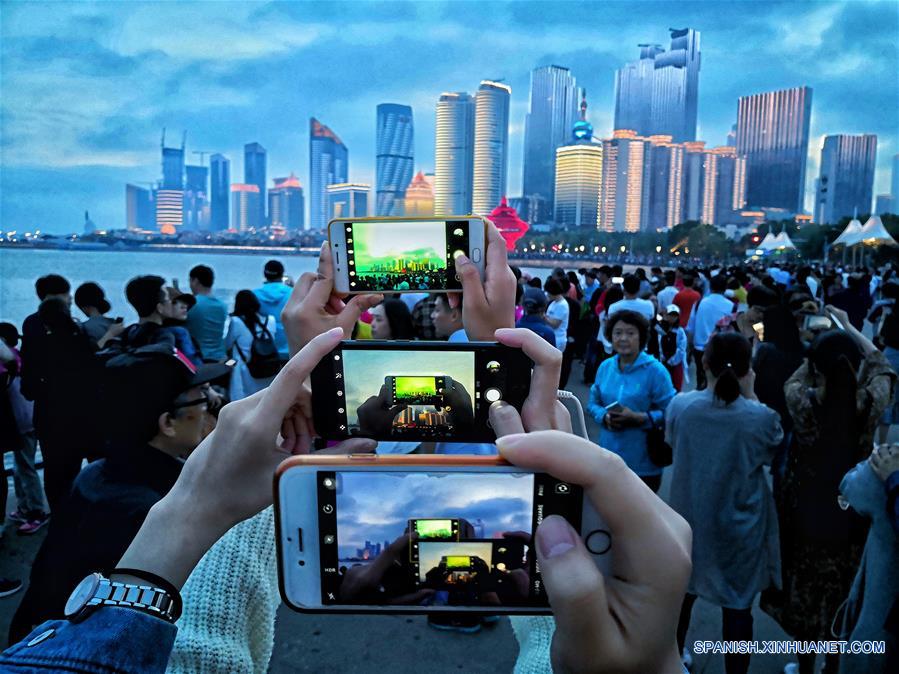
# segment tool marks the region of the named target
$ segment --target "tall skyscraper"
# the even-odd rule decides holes
[[[735,148],[726,146],[710,149],[704,154],[703,167],[703,186],[702,209],[700,219],[703,224],[718,225],[732,224],[731,220],[734,213],[745,206],[746,170],[746,158],[737,156]]]
[[[184,229],[192,231],[208,230],[208,218],[209,214],[208,201],[208,168],[204,166],[193,166],[189,165],[185,167],[186,179],[183,210],[184,214]]]
[[[821,152],[820,172],[817,180],[814,222],[822,224],[836,224],[843,216],[851,216],[856,212],[860,214],[870,213],[872,207],[874,176],[876,160],[877,136],[872,134],[858,135],[841,135],[826,135]]]
[[[254,221],[258,223],[260,228],[266,224],[265,202],[264,197],[267,183],[266,176],[267,153],[264,147],[257,142],[244,145],[244,184],[253,184],[257,186],[261,197],[259,201],[259,214],[254,217]]]
[[[578,93],[575,80],[568,68],[552,65],[533,69],[531,76],[530,102],[525,124],[523,180],[523,197],[539,195],[552,207],[555,181],[555,149],[569,142],[572,127],[577,119]]]
[[[230,161],[223,154],[213,154],[210,158],[210,231],[222,231],[228,229],[230,224]]]
[[[293,173],[288,178],[274,178],[274,185],[268,192],[268,206],[269,226],[274,227],[282,227],[288,230],[301,230],[304,226],[304,198],[302,186]]]
[[[322,231],[329,221],[328,196],[327,186],[334,184],[346,183],[348,179],[348,150],[337,135],[332,130],[315,119],[310,118],[310,209],[309,228]]]
[[[474,149],[474,121],[475,105],[473,97],[464,92],[442,94],[436,106],[434,215],[466,215],[472,213],[472,184]]]
[[[600,219],[600,228],[604,231],[639,232],[644,222],[644,197],[645,149],[648,141],[629,130],[615,130],[612,139],[603,140],[602,197]]]
[[[507,188],[509,115],[511,88],[501,83],[486,80],[481,82],[475,101],[474,144],[474,157],[472,191],[472,211],[477,214],[487,215],[498,205]]]
[[[406,189],[398,215],[415,216],[430,216],[434,214],[434,175],[429,176],[419,171],[414,177]]]
[[[163,179],[156,196],[156,225],[160,232],[171,235],[183,226],[184,161],[186,134],[182,137],[182,143],[180,148],[165,148],[165,131],[163,130],[161,145]]]
[[[232,199],[231,210],[231,229],[242,232],[252,229],[256,229],[262,226],[256,219],[259,215],[259,202],[262,198],[257,185],[236,183],[231,185],[231,195]]]
[[[875,208],[874,213],[877,215],[883,215],[892,212],[892,205],[893,201],[890,194],[880,194],[875,196]]]
[[[648,210],[645,220],[647,229],[651,231],[664,230],[682,222],[684,167],[685,148],[683,144],[673,143],[670,136],[651,136],[645,150],[649,176],[648,186],[643,186],[647,196],[645,203]]]
[[[355,218],[368,216],[368,200],[371,186],[367,184],[355,183],[342,183],[327,185],[328,213],[328,219],[350,217]]]
[[[659,44],[640,44],[641,53],[638,61],[628,63],[616,72],[615,129],[630,129],[643,136],[670,135],[675,142],[695,141],[698,109],[698,88],[701,59],[699,31],[687,28],[670,30],[670,46],[667,52]]]
[[[554,222],[562,226],[594,229],[598,228],[603,164],[603,148],[601,143],[596,143],[593,139],[593,127],[586,119],[587,104],[585,98],[581,103],[580,119],[573,125],[571,143],[556,149],[554,192],[555,193]]]
[[[377,105],[376,136],[376,201],[375,214],[379,216],[399,215],[395,205],[396,201],[403,199],[406,188],[412,179],[414,163],[413,113],[411,106],[387,103]]]
[[[780,208],[796,213],[803,212],[806,162],[813,90],[808,86],[740,97],[738,107],[737,137],[736,142],[737,154],[747,156],[747,204],[755,208]]]
[[[706,149],[704,140],[684,143],[684,170],[682,212],[681,222],[690,221],[701,221],[704,190],[704,162]]]
[[[153,230],[155,222],[155,210],[151,191],[132,184],[126,184],[126,225],[128,230]]]

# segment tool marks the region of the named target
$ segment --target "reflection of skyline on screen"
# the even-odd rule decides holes
[[[357,408],[370,398],[378,394],[386,376],[448,376],[460,383],[471,396],[474,391],[474,352],[429,351],[343,350],[343,364],[347,420],[351,428],[358,426]]]
[[[459,557],[464,556],[481,558],[490,568],[492,564],[493,542],[474,542],[470,543],[452,542],[420,542],[419,547],[419,579],[423,582],[428,571],[438,566],[442,557]]]
[[[413,261],[419,264],[426,264],[428,269],[446,269],[446,239],[445,224],[441,221],[432,223],[412,222],[375,223],[357,222],[353,224],[353,242],[356,273],[364,273],[374,270],[382,271],[393,267],[398,260]]]
[[[337,474],[336,514],[339,555],[342,559],[353,557],[358,549],[364,548],[366,542],[392,542],[403,535],[410,519],[461,518],[477,527],[479,522],[484,533],[477,538],[499,538],[504,531],[531,531],[533,504],[533,474],[521,473],[490,474],[486,473],[471,474],[462,472],[436,474],[351,471]]]

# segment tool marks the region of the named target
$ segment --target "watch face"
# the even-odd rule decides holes
[[[70,596],[65,606],[64,613],[67,618],[70,618],[77,614],[94,595],[99,584],[100,580],[99,574],[91,574],[82,580]]]

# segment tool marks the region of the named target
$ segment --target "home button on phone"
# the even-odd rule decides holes
[[[476,263],[480,261],[481,257],[481,249],[479,248],[474,248],[471,252],[471,257],[472,261]]]
[[[611,536],[609,532],[600,528],[589,533],[584,541],[587,548],[592,554],[599,555],[605,554],[611,548]]]

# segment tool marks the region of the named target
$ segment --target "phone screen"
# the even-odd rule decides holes
[[[489,405],[498,400],[503,400],[520,409],[528,393],[532,362],[519,350],[493,344],[474,343],[460,344],[433,343],[429,346],[421,342],[408,344],[365,342],[346,342],[318,364],[312,374],[312,398],[317,430],[323,438],[368,437],[380,440],[493,442],[495,436],[488,423]]]
[[[361,471],[317,471],[317,485],[322,605],[338,607],[342,605],[381,605],[485,607],[548,606],[531,540],[534,531],[545,516],[555,513],[566,518],[577,531],[581,529],[582,488],[541,473],[413,472]]]
[[[469,220],[455,221],[435,220],[431,221],[389,222],[367,221],[345,223],[347,260],[349,271],[349,286],[351,291],[423,291],[460,289],[461,285],[456,276],[454,259],[460,254],[469,255]]]
[[[817,315],[807,315],[804,321],[804,329],[813,331],[828,330],[833,327],[833,323],[829,317]]]

